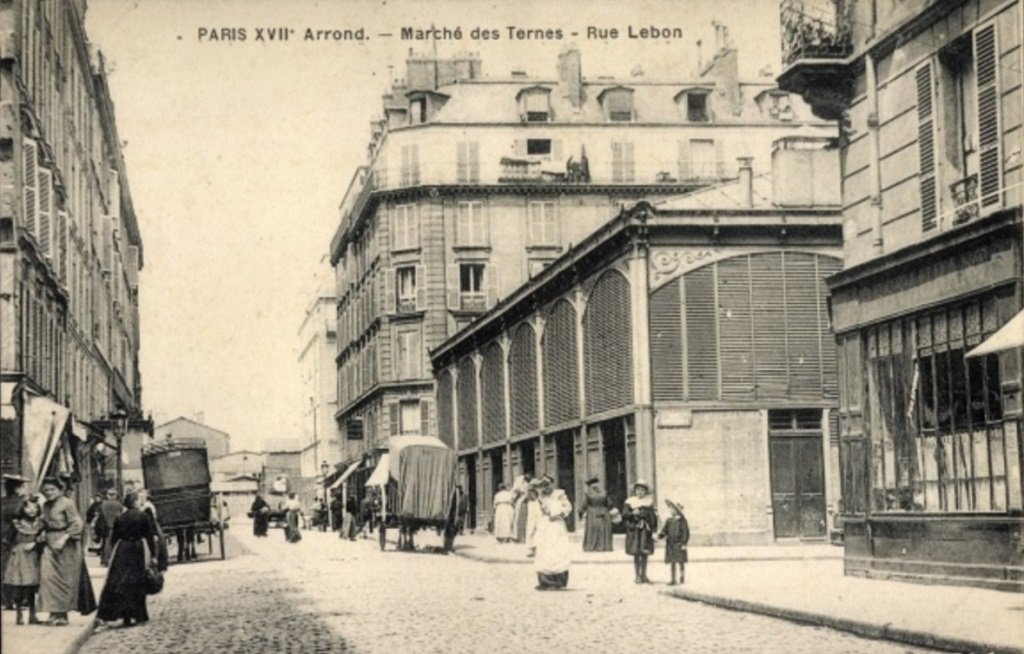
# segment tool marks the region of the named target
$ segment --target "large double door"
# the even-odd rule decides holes
[[[798,423],[780,424],[782,416],[772,415],[771,422],[776,428],[769,431],[772,502],[774,521],[774,534],[776,538],[803,538],[808,539],[823,538],[826,534],[826,504],[824,479],[822,434],[819,422],[817,429],[795,428],[805,426]]]

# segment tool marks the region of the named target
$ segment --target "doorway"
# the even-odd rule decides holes
[[[535,441],[531,439],[518,444],[521,470],[524,475],[528,474],[532,477],[536,477]]]
[[[769,451],[774,530],[775,538],[817,539],[826,536],[826,505],[824,489],[821,412],[814,410],[769,411]]]
[[[604,478],[605,488],[612,506],[621,508],[629,495],[626,466],[625,433],[621,419],[606,421],[600,425],[602,437],[604,464]]]
[[[464,458],[465,474],[465,482],[464,489],[467,495],[467,505],[466,528],[472,530],[476,528],[477,524],[478,503],[477,486],[477,474],[476,455],[469,455]]]
[[[571,430],[554,435],[556,450],[556,485],[565,492],[575,509],[576,503],[575,494],[575,459],[574,434]],[[570,532],[575,530],[575,510],[566,519],[566,525]]]

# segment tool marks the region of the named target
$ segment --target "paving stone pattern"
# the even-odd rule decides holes
[[[332,535],[309,532],[300,544],[286,544],[273,530],[269,539],[242,539],[249,552],[228,561],[172,567],[164,592],[151,600],[151,623],[136,628],[101,630],[84,646],[83,654],[216,652],[220,654],[295,652],[357,652],[366,653],[425,652],[539,652],[689,652],[818,654],[923,652],[928,651],[809,626],[682,601],[663,595],[666,585],[639,586],[633,583],[631,566],[578,565],[571,571],[569,591],[538,593],[530,566],[488,564],[453,556],[379,551],[374,541],[343,542]],[[660,580],[662,570],[652,562],[652,576]]]

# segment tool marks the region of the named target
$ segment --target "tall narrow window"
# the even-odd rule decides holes
[[[935,228],[937,224],[937,195],[935,171],[934,140],[933,91],[932,68],[930,63],[926,63],[917,70],[916,79],[918,130],[919,181],[922,230],[926,231]]]
[[[414,379],[420,377],[421,371],[421,362],[422,354],[420,350],[420,334],[418,329],[411,329],[398,332],[397,347],[397,371],[400,379]]]
[[[630,183],[635,180],[634,157],[634,145],[632,142],[624,141],[622,142],[612,142],[612,181],[618,183]]]
[[[396,284],[397,306],[398,311],[403,312],[411,312],[416,310],[417,282],[415,266],[404,266],[396,269]]]
[[[420,183],[420,173],[418,151],[418,144],[402,145],[401,150],[402,161],[400,174],[402,186],[416,185]]]
[[[538,201],[529,203],[529,241],[531,245],[557,245],[557,231],[556,206],[554,202],[544,201]]]
[[[477,201],[459,202],[457,212],[457,226],[456,241],[458,245],[477,246],[484,246],[488,244],[486,219],[484,215],[482,202]]]
[[[399,250],[414,249],[419,247],[419,229],[416,205],[409,204],[393,207],[392,250]]]
[[[479,143],[475,141],[471,142],[461,141],[456,144],[457,156],[457,181],[460,183],[478,183],[480,179],[479,152]]]
[[[486,305],[486,300],[484,283],[485,265],[481,263],[467,263],[460,265],[460,296],[462,309],[483,309]]]

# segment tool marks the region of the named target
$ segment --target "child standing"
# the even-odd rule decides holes
[[[627,499],[623,507],[622,516],[626,526],[626,553],[634,556],[635,583],[651,583],[647,576],[647,564],[649,555],[653,553],[655,548],[655,540],[654,535],[658,520],[653,498],[650,494],[650,485],[645,481],[639,480],[634,483],[634,494]]]
[[[39,624],[36,614],[35,598],[40,582],[40,557],[38,547],[38,540],[42,530],[41,509],[38,503],[31,499],[26,499],[21,505],[13,524],[10,546],[10,554],[3,576],[4,584],[10,589],[17,608],[16,624],[20,625],[24,624],[22,611],[24,606],[28,606],[29,624]]]
[[[678,584],[684,583],[685,573],[685,565],[687,561],[687,545],[689,538],[689,532],[688,523],[683,512],[682,506],[669,500],[665,501],[673,513],[664,524],[659,534],[659,538],[666,538],[665,561],[670,565],[671,575],[670,585],[677,585],[677,565],[678,567]]]

